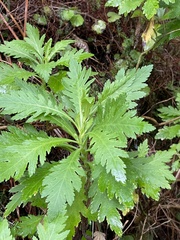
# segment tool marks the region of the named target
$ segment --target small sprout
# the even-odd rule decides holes
[[[119,19],[120,19],[120,15],[114,12],[108,12],[107,14],[108,18],[108,22],[114,22]]]
[[[75,15],[70,19],[70,21],[73,27],[78,27],[82,25],[83,25],[84,21],[83,17],[79,14]]]
[[[43,11],[45,15],[45,16],[50,17],[52,15],[52,11],[50,7],[46,5],[46,6],[43,7]]]
[[[33,18],[36,22],[37,24],[45,26],[43,25],[47,25],[47,21],[45,16],[43,15],[38,14],[34,14],[33,17]]]
[[[63,20],[67,21],[71,20],[71,18],[75,15],[75,11],[71,9],[66,9],[60,12],[60,16],[62,19]]]
[[[94,31],[98,34],[101,34],[106,28],[106,23],[102,20],[97,20],[95,24],[93,24],[92,29]]]

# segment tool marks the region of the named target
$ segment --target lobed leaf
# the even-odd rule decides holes
[[[144,89],[147,85],[145,82],[149,76],[152,70],[152,65],[148,65],[150,66],[145,66],[138,70],[134,69],[129,70],[126,74],[124,69],[119,70],[115,78],[115,81],[111,83],[110,81],[107,81],[104,86],[102,93],[100,93],[98,97],[99,101],[98,100],[99,104],[105,104],[105,103],[109,98],[111,99],[115,99],[122,95],[126,94],[126,98],[127,104],[128,102],[127,108],[132,108],[136,106],[137,104],[133,101],[138,100],[146,95]]]
[[[17,236],[20,236],[24,238],[27,237],[31,237],[35,234],[37,229],[37,225],[39,224],[43,217],[42,215],[37,215],[39,216],[30,215],[30,214],[27,216],[20,217],[19,221],[14,227],[14,231],[15,231]]]
[[[58,215],[58,213],[62,213],[65,210],[67,202],[71,207],[73,203],[75,195],[75,189],[78,193],[81,189],[82,185],[82,181],[81,179],[83,175],[84,177],[84,172],[79,163],[80,154],[80,150],[75,150],[77,151],[72,152],[66,159],[62,160],[56,165],[51,168],[50,173],[48,176],[46,176],[43,182],[44,188],[42,192],[42,197],[47,197],[46,201],[48,204],[48,213],[51,219]]]
[[[92,74],[91,69],[86,70],[85,68],[82,69],[81,65],[76,61],[71,59],[69,67],[69,72],[67,72],[68,77],[63,78],[63,84],[64,88],[63,93],[68,98],[72,105],[72,110],[77,114],[83,115],[84,110],[83,107],[83,102],[86,101],[91,102],[91,98],[89,97],[88,96],[90,84],[91,84],[93,80],[88,81],[90,77]]]
[[[158,200],[159,196],[160,188],[165,188],[169,189],[170,187],[170,181],[174,181],[174,177],[169,169],[169,167],[164,163],[170,161],[171,158],[175,152],[171,151],[159,151],[153,156],[152,154],[150,157],[140,158],[135,158],[125,159],[126,163],[127,169],[131,169],[134,175],[133,174],[134,179],[141,188],[143,193],[147,195],[148,197],[152,197],[153,199]]]
[[[14,114],[13,119],[16,120],[23,119],[29,117],[28,121],[31,122],[43,115],[45,116],[50,115],[57,115],[61,118],[64,118],[68,120],[72,119],[62,110],[62,109],[61,105],[57,103],[55,96],[51,93],[46,92],[43,88],[43,87],[24,82],[20,81],[17,82],[17,83],[21,89],[19,90],[13,90],[6,94],[1,94],[0,97],[0,106],[4,108],[3,112],[1,113],[6,114]]]
[[[82,216],[86,216],[88,211],[87,206],[86,208],[85,203],[87,200],[87,196],[85,196],[84,189],[84,185],[79,192],[75,192],[75,200],[70,207],[68,204],[66,214],[67,217],[65,230],[68,230],[69,232],[67,238],[68,239],[72,239],[75,233],[75,230],[79,223],[84,220],[83,219]]]
[[[142,10],[143,8],[143,12],[147,19],[150,19],[156,14],[159,7],[159,0],[146,0],[144,4]]]
[[[106,219],[112,231],[116,231],[114,232],[119,236],[123,235],[122,234],[122,227],[123,229],[122,223],[120,220],[121,218],[117,209],[118,209],[120,205],[116,199],[113,199],[109,200],[106,195],[105,193],[97,192],[93,198],[93,199],[90,206],[92,213],[97,212],[98,212],[98,219],[101,223],[102,222]]]
[[[67,239],[68,231],[64,231],[65,224],[66,218],[66,217],[60,215],[55,219],[51,220],[46,216],[44,217],[43,222],[39,223],[38,227],[37,228],[37,233],[40,240],[55,240],[59,239],[63,240]]]
[[[162,139],[160,140],[168,139],[172,139],[176,137],[178,137],[179,139],[180,135],[180,125],[178,124],[177,124],[173,126],[165,126],[164,128],[160,129],[156,135],[156,139]]]
[[[8,226],[8,223],[6,219],[4,219],[0,218],[0,234],[1,232],[0,236],[0,240],[14,240],[14,239],[11,234],[10,229]]]
[[[39,133],[39,136],[34,135],[25,133],[25,132],[14,127],[9,127],[10,132],[3,132],[0,138],[1,155],[2,157],[0,167],[0,181],[8,180],[10,177],[14,177],[17,181],[23,174],[28,164],[28,171],[30,176],[34,174],[39,160],[42,166],[46,158],[46,153],[50,151],[52,147],[57,146],[65,147],[69,147],[68,142],[72,140],[70,140],[59,138],[48,137],[45,133],[43,134]]]
[[[30,72],[22,68],[19,68],[16,64],[12,64],[12,66],[8,65],[9,64],[0,63],[0,69],[1,73],[0,78],[0,85],[9,84],[9,85],[13,83],[15,80],[16,79],[22,79],[26,80],[30,77],[34,76],[36,74],[32,72]]]

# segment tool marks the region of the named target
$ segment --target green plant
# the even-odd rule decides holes
[[[179,138],[180,136],[180,98],[180,93],[177,93],[176,99],[177,105],[177,107],[176,108],[171,106],[166,107],[162,107],[159,109],[157,110],[161,113],[158,114],[161,118],[163,121],[163,125],[165,125],[163,128],[159,129],[159,130],[156,136],[157,139],[162,139],[160,140],[167,139],[172,139],[176,137]]]
[[[82,25],[83,25],[84,21],[83,17],[80,14],[79,15],[75,9],[64,9],[60,11],[60,16],[62,20],[66,21],[70,21],[70,23],[71,23],[73,27],[78,27]]]
[[[122,225],[120,212],[125,215],[136,203],[136,189],[140,187],[144,194],[157,200],[159,196],[160,188],[170,188],[169,181],[173,181],[174,177],[166,164],[170,159],[175,151],[157,151],[155,155],[149,156],[147,140],[140,144],[138,151],[127,151],[127,142],[129,138],[136,139],[140,135],[154,130],[153,126],[136,115],[136,101],[146,95],[146,81],[152,70],[152,66],[145,66],[138,70],[134,69],[126,71],[123,69],[119,70],[113,82],[107,81],[104,86],[103,91],[95,97],[90,95],[90,89],[94,74],[91,70],[81,66],[81,60],[92,55],[71,50],[62,54],[56,61],[52,60],[56,53],[63,50],[71,41],[61,41],[51,47],[52,40],[48,40],[44,45],[44,36],[40,37],[37,29],[28,24],[27,29],[28,37],[23,40],[16,40],[0,45],[0,51],[19,60],[27,66],[23,70],[15,65],[11,66],[1,63],[1,75],[0,84],[6,87],[4,93],[0,93],[0,105],[2,109],[1,115],[10,115],[14,122],[14,126],[9,126],[7,131],[3,131],[0,137],[0,182],[6,181],[13,177],[18,184],[9,191],[13,194],[7,206],[3,216],[7,217],[19,206],[24,206],[28,203],[39,208],[39,213],[35,216],[30,215],[20,218],[18,223],[12,228],[13,236],[30,236],[33,240],[38,239],[42,240],[53,239],[72,239],[75,233],[75,228],[83,220],[102,222],[106,219],[111,228],[118,236],[122,235]],[[68,156],[49,162],[47,155],[53,147],[65,149]],[[0,228],[7,239],[12,239],[6,219],[0,221]],[[51,128],[60,129],[61,135],[57,137],[47,134],[48,130],[47,126]],[[44,130],[39,130],[34,127],[36,122],[44,122]],[[40,84],[34,84],[32,76],[40,80]],[[53,68],[58,72],[54,75],[50,75]],[[53,90],[49,83],[53,76]],[[68,70],[57,67],[67,66]],[[86,232],[82,224],[82,233]],[[28,66],[32,71],[25,70]],[[20,119],[21,127],[17,124]]]
[[[136,9],[142,5],[143,14],[145,15],[147,19],[151,19],[156,13],[158,9],[161,2],[163,2],[167,4],[168,5],[171,3],[175,3],[175,0],[161,0],[163,1],[157,0],[135,0],[137,1],[127,0],[124,1],[120,0],[108,0],[106,4],[107,7],[118,7],[119,13],[120,14],[127,14]]]

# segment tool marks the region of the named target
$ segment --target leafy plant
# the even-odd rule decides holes
[[[118,7],[119,13],[120,14],[127,14],[136,9],[142,5],[142,8],[143,12],[147,19],[150,19],[156,14],[160,4],[160,0],[138,0],[134,1],[130,0],[121,1],[123,0],[116,1],[118,0],[108,0],[106,4],[106,6],[111,7]],[[175,0],[162,0],[165,4],[175,3]]]
[[[63,19],[61,20],[70,21],[70,23],[71,23],[73,27],[78,27],[82,25],[83,25],[84,21],[83,17],[79,14],[77,12],[75,9],[64,9],[60,11],[60,17]]]
[[[122,225],[120,212],[125,215],[135,204],[136,189],[140,187],[144,194],[157,200],[159,196],[160,188],[170,188],[169,181],[173,181],[174,177],[166,164],[171,158],[175,151],[157,151],[155,155],[148,156],[148,144],[146,140],[139,147],[138,151],[130,152],[127,149],[128,138],[136,139],[138,135],[152,131],[154,127],[136,115],[136,101],[146,95],[146,81],[152,70],[152,66],[145,66],[138,70],[134,69],[126,71],[123,69],[119,70],[113,82],[107,81],[102,92],[95,97],[90,95],[90,89],[94,74],[91,69],[87,69],[81,65],[80,61],[92,55],[88,53],[79,52],[72,50],[63,53],[56,61],[52,60],[55,55],[66,48],[72,40],[57,42],[53,48],[51,39],[44,43],[45,36],[40,37],[38,30],[28,24],[27,29],[27,37],[23,40],[15,40],[0,46],[0,51],[21,61],[26,64],[26,68],[22,69],[14,65],[11,67],[1,63],[1,78],[0,83],[7,89],[4,93],[0,93],[0,105],[2,109],[1,115],[10,115],[16,125],[8,127],[8,131],[3,131],[0,137],[0,182],[6,181],[12,178],[19,183],[9,191],[12,193],[11,201],[7,204],[3,217],[7,217],[19,206],[24,206],[28,203],[39,208],[39,215],[33,216],[21,217],[18,226],[22,231],[17,231],[15,225],[13,236],[33,236],[33,240],[38,239],[72,239],[75,233],[75,228],[84,218],[89,220],[102,222],[106,219],[110,227],[118,236],[122,235]],[[50,162],[47,155],[53,147],[65,149],[67,155]],[[45,126],[58,129],[62,132],[61,136],[51,136]],[[44,123],[44,130],[35,129],[36,121]],[[3,220],[1,224],[6,224],[4,230],[9,238],[10,232],[7,227],[7,221]],[[34,84],[32,77],[40,79],[42,84]],[[50,78],[59,86],[51,89]],[[32,226],[31,232],[26,228],[27,224]],[[57,68],[61,66],[67,66],[68,70]],[[50,75],[54,67],[57,74]],[[21,128],[17,123],[21,119]],[[32,71],[26,70],[28,66]],[[83,233],[87,229],[82,229]]]
[[[157,139],[172,139],[176,137],[180,138],[180,93],[177,93],[176,101],[177,103],[177,107],[175,108],[171,106],[166,107],[162,107],[159,109],[157,110],[160,112],[159,115],[161,117],[164,122],[164,124],[165,126],[159,130],[156,136]],[[169,127],[168,125],[169,123]]]

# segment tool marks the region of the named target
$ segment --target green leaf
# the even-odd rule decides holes
[[[159,8],[159,0],[146,0],[143,6],[143,11],[144,15],[148,18],[146,19],[150,19],[157,13],[157,9]]]
[[[87,198],[84,193],[84,185],[79,192],[75,192],[75,200],[70,207],[68,204],[66,214],[67,217],[65,230],[68,230],[69,232],[67,239],[72,239],[75,233],[75,229],[81,221],[81,216],[86,216],[88,211],[87,207],[85,205],[86,200],[87,202]]]
[[[72,153],[65,159],[61,160],[58,164],[52,167],[50,171],[51,173],[47,176],[45,178],[43,182],[44,188],[42,192],[42,197],[47,197],[46,202],[47,200],[48,206],[48,213],[51,218],[53,218],[64,211],[66,207],[66,203],[67,203],[71,206],[73,203],[75,195],[75,190],[79,192],[80,191],[82,186],[82,182],[81,177],[84,176],[84,172],[79,163],[80,154],[80,150],[77,150]]]
[[[144,142],[139,145],[138,150],[138,157],[144,157],[148,154],[149,148],[148,147],[148,143],[147,138]]]
[[[0,52],[1,52],[9,56],[20,59],[21,62],[23,62],[27,63],[31,65],[36,65],[39,63],[37,59],[36,58],[40,56],[36,56],[36,55],[32,46],[25,42],[26,41],[20,40],[14,40],[7,42],[5,40],[4,44],[1,44],[0,47]]]
[[[0,64],[0,69],[1,73],[0,78],[0,85],[8,84],[12,84],[15,80],[16,79],[22,79],[26,80],[30,77],[35,75],[35,73],[31,72],[28,71],[23,69],[24,68],[19,68],[16,64],[12,64],[12,66],[7,64],[1,63]]]
[[[57,62],[52,61],[48,63],[44,63],[38,64],[38,65],[34,67],[34,71],[38,74],[43,81],[43,82],[45,81],[47,83],[49,79],[51,72],[52,74],[53,67],[54,69],[57,65]]]
[[[164,121],[167,121],[180,116],[180,107],[179,109],[177,108],[171,107],[173,106],[169,106],[167,107],[163,107],[157,110],[160,112],[159,115]]]
[[[121,94],[126,94],[127,96],[126,100],[129,104],[129,108],[133,108],[137,105],[134,101],[139,99],[145,96],[146,94],[147,93],[143,90],[147,85],[145,82],[149,76],[152,70],[152,65],[148,65],[150,66],[145,66],[138,70],[134,69],[128,70],[126,74],[124,69],[119,70],[115,78],[115,81],[112,82],[108,81],[105,83],[103,91],[98,96],[99,101],[100,105],[108,100],[108,98],[115,99]]]
[[[14,240],[14,239],[11,235],[10,229],[9,229],[7,220],[5,218],[4,221],[1,217],[0,222],[0,240]]]
[[[24,38],[25,42],[26,42],[31,46],[33,47],[34,51],[39,57],[38,57],[41,61],[43,58],[44,49],[43,47],[45,36],[46,35],[44,35],[40,37],[40,34],[38,28],[36,28],[31,25],[27,23],[26,27],[27,37]]]
[[[75,42],[74,40],[62,40],[58,42],[56,42],[56,44],[51,48],[51,52],[50,50],[48,57],[47,55],[47,58],[49,62],[51,58],[52,59],[55,55],[56,54],[61,51],[66,49],[68,45]]]
[[[68,72],[67,73],[68,77],[65,77],[62,82],[64,87],[63,91],[62,91],[65,96],[66,96],[64,103],[65,105],[69,102],[70,107],[72,112],[74,112],[75,116],[79,115],[79,119],[78,124],[79,129],[83,127],[83,123],[84,123],[87,117],[89,117],[89,113],[90,112],[86,113],[87,104],[89,103],[89,109],[94,100],[94,98],[92,98],[88,97],[90,84],[95,80],[90,80],[88,79],[92,76],[92,72],[91,69],[86,70],[85,68],[82,68],[80,64],[76,61],[72,59],[69,66],[70,71]]]
[[[98,20],[93,24],[92,29],[94,31],[98,34],[100,34],[106,29],[106,25],[105,21],[101,20]]]
[[[65,51],[64,55],[61,56],[63,57],[59,58],[61,59],[57,61],[59,65],[65,66],[68,67],[69,65],[70,60],[73,59],[77,60],[78,62],[82,62],[84,60],[93,56],[93,54],[86,52],[85,53],[83,49],[82,49],[78,51],[76,50],[78,49],[74,49],[70,51]]]
[[[84,21],[83,17],[79,14],[77,14],[73,16],[70,20],[71,23],[73,27],[78,27],[83,25]]]
[[[24,237],[23,238],[28,236],[31,237],[33,236],[37,229],[37,225],[39,224],[43,217],[42,215],[37,216],[31,215],[27,215],[29,216],[20,217],[20,221],[15,225],[14,229],[16,233],[16,235],[20,236]]]
[[[105,6],[118,7],[120,15],[121,14],[128,13],[134,10],[138,7],[140,6],[143,1],[144,0],[128,0],[124,1],[120,0],[116,1],[118,0],[108,0]]]
[[[97,181],[97,185],[93,184],[96,190],[102,192],[102,193],[107,192],[107,195],[110,200],[114,198],[115,198],[123,205],[119,206],[119,210],[123,211],[129,209],[133,208],[134,204],[133,193],[135,190],[137,186],[133,180],[134,179],[130,176],[133,174],[130,169],[126,169],[126,173],[127,179],[125,183],[119,182],[117,182],[114,176],[112,176],[109,172],[107,175],[107,173],[103,167],[99,165],[96,165],[93,170],[92,172],[92,176],[95,181]]]
[[[170,187],[170,181],[174,181],[175,178],[173,176],[169,168],[165,163],[169,161],[175,152],[173,151],[159,151],[153,156],[152,154],[150,157],[140,158],[135,158],[125,159],[126,163],[127,169],[131,169],[132,173],[133,173],[134,181],[138,183],[139,187],[141,187],[143,193],[147,195],[148,197],[152,197],[153,199],[158,200],[159,196],[160,188],[165,188],[169,189]]]
[[[8,180],[11,177],[15,177],[13,178],[18,179],[23,175],[28,164],[28,171],[30,175],[33,175],[37,166],[37,162],[40,161],[41,165],[43,165],[46,158],[46,153],[50,151],[53,146],[69,147],[68,146],[67,142],[71,140],[61,138],[57,138],[49,137],[44,133],[43,134],[39,133],[39,136],[28,134],[21,130],[14,127],[10,127],[9,130],[11,132],[3,132],[0,138],[1,154],[2,158],[0,166],[0,180],[4,182],[4,179]]]
[[[24,202],[31,198],[32,196],[36,196],[37,193],[42,191],[42,183],[44,179],[48,174],[49,173],[49,169],[51,169],[51,164],[47,163],[46,163],[41,167],[37,168],[35,173],[30,177],[28,176],[22,180],[23,181],[19,184],[23,186],[23,189],[21,191],[22,195],[22,199]]]
[[[162,139],[160,140],[168,139],[172,139],[176,137],[178,137],[179,139],[180,135],[180,124],[177,124],[173,126],[166,126],[158,131],[157,136],[156,134],[156,139]]]
[[[56,240],[60,239],[63,240],[67,239],[68,231],[64,231],[66,217],[59,215],[57,218],[52,221],[46,216],[44,217],[43,222],[38,224],[37,230],[38,236],[40,240]]]
[[[120,15],[114,12],[108,12],[107,14],[108,18],[108,22],[114,22],[120,18]]]
[[[115,139],[112,133],[112,135],[102,131],[94,131],[90,133],[90,137],[92,137],[91,144],[91,153],[94,154],[94,158],[95,164],[99,164],[100,163],[103,167],[106,166],[106,170],[108,174],[111,170],[112,175],[116,178],[116,182],[117,181],[125,182],[126,178],[125,173],[125,165],[122,161],[120,157],[126,157],[127,153],[123,150],[122,150],[118,147],[122,146],[122,141],[117,141],[116,137]]]
[[[18,185],[16,186],[11,189],[10,190],[11,193],[17,192],[10,198],[11,201],[6,205],[6,209],[4,213],[4,217],[6,217],[12,212],[19,206],[22,204],[22,192],[21,192],[23,188],[23,186],[22,185]]]
[[[63,90],[62,79],[66,76],[67,72],[68,71],[61,71],[58,73],[50,76],[48,83],[48,85],[51,89],[53,92],[57,93]]]
[[[18,81],[18,85],[22,88],[19,90],[13,90],[9,93],[4,95],[5,94],[0,94],[0,106],[4,108],[5,108],[2,113],[5,114],[15,114],[13,117],[14,120],[17,120],[29,117],[28,122],[31,122],[37,119],[42,115],[46,116],[49,115],[58,115],[60,118],[71,119],[61,108],[58,104],[55,97],[54,97],[52,93],[49,93],[45,91],[43,87],[24,82],[20,81]]]
[[[65,9],[59,13],[61,14],[60,15],[63,20],[68,21],[74,16],[75,12],[73,9]]]
[[[123,235],[122,234],[122,223],[120,220],[121,218],[119,213],[117,209],[118,209],[120,204],[119,204],[117,200],[114,199],[110,200],[107,197],[105,193],[97,192],[95,196],[94,196],[90,206],[92,213],[97,212],[98,212],[98,219],[101,223],[102,222],[106,219],[112,231],[116,231],[114,232],[119,236]],[[102,200],[103,198],[103,202]]]

